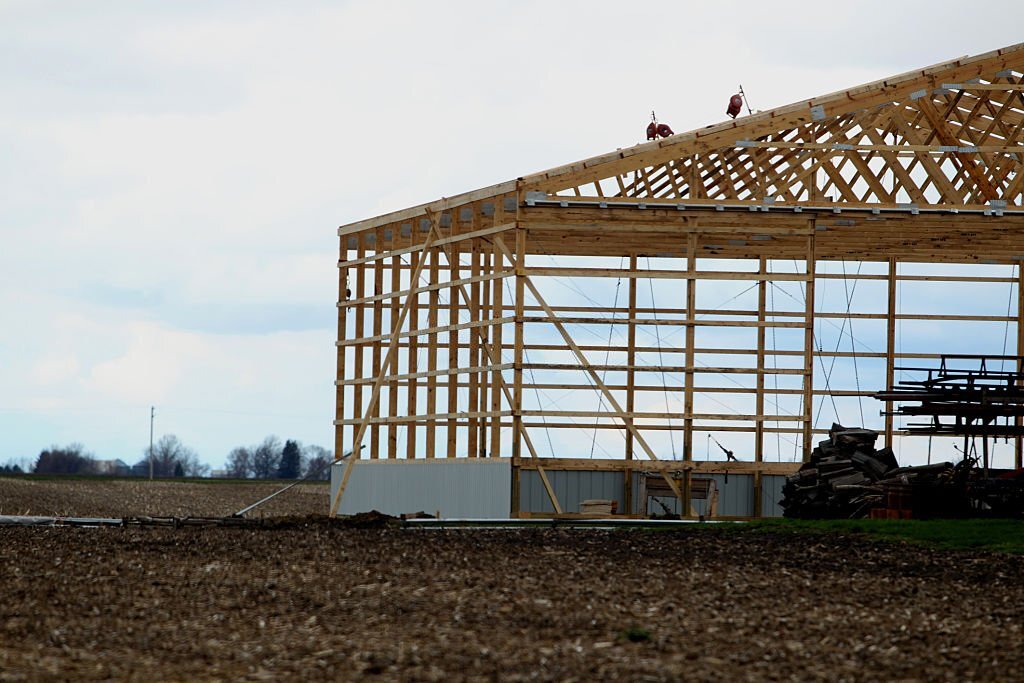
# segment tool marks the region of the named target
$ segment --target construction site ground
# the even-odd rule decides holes
[[[838,534],[698,525],[668,530],[531,528],[521,529],[352,528],[321,516],[295,516],[266,528],[120,528],[2,527],[0,539],[0,680],[87,679],[150,680],[547,680],[1020,680],[1024,674],[1024,651],[1019,647],[1024,621],[1024,556],[952,551]],[[183,498],[232,486],[165,484]],[[191,514],[214,515],[226,504],[213,496]],[[168,508],[124,509],[123,514],[169,514],[178,508]],[[95,500],[134,488],[99,488],[86,497]],[[9,480],[0,480],[0,499],[9,501]],[[112,514],[107,508],[94,507],[75,514]],[[54,514],[44,506],[29,509],[32,514]],[[55,482],[78,488],[89,482]]]

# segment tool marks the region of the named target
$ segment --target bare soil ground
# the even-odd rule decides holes
[[[1024,675],[1022,558],[942,552],[902,545],[826,536],[740,532],[704,527],[680,531],[355,529],[310,517],[275,529],[187,528],[0,528],[0,680],[482,680],[831,680],[1020,680]]]
[[[93,479],[58,479],[36,480],[11,477],[0,479],[0,515],[80,516],[87,517],[166,516],[186,517],[228,516],[280,489],[289,482],[233,482],[212,480],[205,482]],[[251,512],[252,517],[312,514],[326,514],[329,508],[329,488],[326,482],[300,484]]]

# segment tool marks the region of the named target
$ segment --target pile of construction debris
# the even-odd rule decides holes
[[[944,501],[948,502],[948,491],[956,476],[956,468],[950,463],[900,468],[891,448],[873,449],[879,433],[864,428],[848,428],[833,423],[828,439],[819,443],[808,460],[795,475],[789,476],[783,489],[784,499],[780,502],[786,517],[809,519],[879,517],[910,518],[913,510],[915,516],[943,514]]]

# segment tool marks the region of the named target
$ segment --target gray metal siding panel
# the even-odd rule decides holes
[[[753,476],[749,474],[730,474],[727,482],[724,474],[709,475],[715,481],[719,492],[717,512],[719,516],[752,517],[754,509],[754,499]]]
[[[618,502],[618,510],[624,510],[624,478],[622,472],[574,470],[565,471],[553,470],[545,470],[552,487],[564,512],[569,513],[579,512],[581,501],[592,499],[614,500]],[[554,511],[538,473],[533,470],[523,470],[520,479],[521,492],[520,499],[522,512],[553,513]]]
[[[511,464],[505,461],[483,459],[448,461],[440,460],[360,461],[354,465],[339,511],[343,515],[375,510],[392,515],[421,511],[433,514],[439,511],[445,518],[508,518],[511,511]],[[331,467],[331,497],[336,494],[344,469],[343,463]]]
[[[783,497],[782,490],[786,477],[782,475],[762,475],[762,516],[767,517],[781,517],[783,513],[783,509],[778,504]]]

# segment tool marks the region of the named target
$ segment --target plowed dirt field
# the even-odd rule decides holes
[[[354,529],[312,516],[272,528],[0,528],[0,680],[336,680],[523,681],[798,680],[1011,681],[1024,679],[1024,559],[1017,557],[949,552],[835,536],[740,531],[704,526],[671,531],[534,529],[453,530],[395,528]]]

